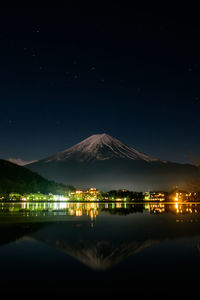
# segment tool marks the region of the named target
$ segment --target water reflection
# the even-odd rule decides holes
[[[170,212],[176,214],[176,215],[187,214],[199,214],[200,212],[200,206],[199,204],[189,203],[185,204],[187,203],[181,204],[183,203],[165,204],[161,204],[157,203],[159,204],[148,204],[146,207],[146,209],[148,209],[150,213],[158,213],[156,214],[168,213]]]
[[[81,240],[77,242],[58,240],[55,243],[55,240],[50,239],[44,238],[38,238],[39,240],[60,250],[74,258],[93,270],[98,271],[108,271],[109,269],[122,262],[130,256],[134,255],[151,246],[157,242],[149,240],[142,242],[136,241],[138,242],[129,242],[131,243],[122,242],[118,243],[118,244],[103,240],[99,241],[83,241]]]
[[[47,216],[54,215],[73,216],[80,217],[86,215],[84,216],[89,216],[91,220],[95,219],[98,215],[98,211],[102,209],[102,205],[101,207],[98,203],[78,203],[58,202],[54,202],[48,203],[40,202],[36,203],[30,202],[25,202],[21,203],[1,203],[0,206],[0,214],[18,215],[25,216]]]
[[[131,257],[137,256],[141,253],[148,255],[149,249],[155,249],[157,245],[171,241],[174,243],[181,239],[186,239],[186,245],[188,246],[191,239],[196,239],[192,246],[198,252],[200,241],[199,233],[200,231],[200,205],[192,203],[171,203],[167,204],[159,203],[146,203],[142,204],[124,203],[56,203],[1,203],[0,208],[0,244],[2,245],[16,241],[21,241],[28,240],[33,242],[33,247],[38,247],[34,242],[39,242],[46,246],[53,248],[80,262],[92,270],[99,271],[108,271],[115,267],[124,263]]]
[[[100,213],[105,212],[112,214],[126,215],[134,213],[140,213],[161,214],[170,213],[178,215],[189,214],[200,214],[200,204],[194,203],[171,203],[167,204],[159,203],[147,203],[143,204],[123,203],[99,203],[95,202],[85,203],[54,202],[49,203],[41,202],[36,203],[30,202],[24,202],[22,203],[0,203],[0,215],[5,215],[7,214],[11,216],[14,215],[27,216],[48,216],[53,215],[74,216],[79,217],[84,216],[88,216],[92,220],[96,219]]]

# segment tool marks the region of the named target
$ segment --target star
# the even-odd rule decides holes
[[[33,49],[32,50],[32,57],[36,57],[37,55],[36,51]]]
[[[14,124],[14,121],[10,119],[8,121],[8,125],[11,126]]]
[[[38,33],[40,33],[40,26],[36,26],[33,30],[33,32]]]
[[[97,67],[93,66],[91,68],[90,66],[90,71],[95,71],[97,69],[95,68]]]

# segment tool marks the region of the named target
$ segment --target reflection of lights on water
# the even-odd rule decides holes
[[[66,209],[66,203],[56,203],[55,207],[53,208],[59,210]]]
[[[82,217],[82,210],[76,210],[75,213],[75,215],[80,217],[81,215]]]
[[[22,216],[35,216],[64,215],[72,216],[77,217],[87,216],[92,222],[99,216],[99,212],[107,210],[109,211],[114,210],[121,212],[125,209],[131,212],[133,208],[133,212],[137,212],[137,204],[132,204],[120,202],[114,203],[101,203],[93,202],[79,203],[75,202],[71,203],[67,202],[24,202],[18,203],[1,203],[1,207],[2,211],[9,211],[13,214],[23,211]],[[196,215],[200,213],[200,204],[184,203],[180,203],[176,202],[171,204],[155,203],[145,203],[139,206],[139,210],[141,213],[141,207],[143,211],[149,211],[149,213],[157,214],[168,213],[176,214],[178,219],[178,215],[183,216],[184,214],[190,215],[194,214]]]
[[[75,214],[73,209],[70,209],[69,212],[70,215],[73,216]]]
[[[22,209],[26,209],[26,203],[22,203]]]
[[[197,204],[194,205],[194,204],[189,203],[185,204],[175,203],[173,204],[168,205],[162,204],[152,204],[146,205],[144,206],[145,210],[149,210],[150,213],[163,213],[167,212],[168,213],[170,212],[178,214],[198,214],[199,212],[199,210],[197,208]],[[198,206],[199,207],[200,209],[200,206]]]
[[[164,213],[165,211],[165,205],[163,204],[148,204],[150,205],[146,206],[146,210],[148,208],[150,212],[157,213]]]
[[[94,216],[93,211],[90,211],[89,215],[92,221],[94,218]]]
[[[91,218],[92,221],[98,214],[98,210],[97,203],[72,203],[74,204],[66,203],[57,203],[56,206],[57,209],[67,209],[69,215],[79,217],[85,214]],[[54,209],[55,211],[55,206]]]
[[[175,204],[175,209],[177,214],[178,213],[182,214],[183,212],[182,205],[178,204]]]

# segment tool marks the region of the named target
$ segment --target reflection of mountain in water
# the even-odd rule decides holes
[[[0,246],[16,241],[22,238],[27,235],[29,235],[35,232],[41,228],[42,228],[43,225],[38,223],[30,224],[14,224],[10,223],[12,224],[1,224],[0,229]]]
[[[64,242],[56,241],[53,243],[50,241],[44,241],[47,243],[63,251],[67,254],[73,257],[89,267],[95,270],[107,270],[114,266],[123,261],[130,256],[138,253],[144,249],[153,245],[155,242],[150,240],[143,242],[121,243],[117,247],[113,244],[112,244],[107,241],[99,241],[92,243],[87,243],[82,241],[78,243],[74,244],[69,244]]]
[[[109,205],[100,205],[97,207],[84,204],[64,204],[66,213],[64,217],[57,213],[53,206],[54,213],[49,215],[42,211],[39,215],[38,211],[43,209],[38,203],[36,207],[29,206],[29,210],[19,211],[21,206],[11,206],[11,212],[6,205],[2,212],[0,226],[0,245],[19,240],[24,236],[28,237],[57,249],[72,257],[94,270],[100,270],[105,271],[118,264],[123,262],[129,257],[137,254],[147,248],[167,240],[176,240],[180,238],[187,238],[199,236],[200,228],[200,218],[199,205],[188,204],[184,205],[145,204],[145,207],[141,205],[126,206],[127,211],[133,213],[125,216],[113,215],[109,213],[118,213],[118,209],[126,208],[116,205],[115,209]],[[91,223],[95,226],[91,228],[91,224],[90,219],[85,217],[91,209],[96,212],[99,209],[98,217]],[[34,214],[30,214],[33,209]],[[79,214],[75,213],[79,210]]]

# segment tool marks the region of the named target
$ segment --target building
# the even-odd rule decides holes
[[[176,189],[177,190],[173,190],[169,195],[169,200],[174,202],[175,200],[175,202],[190,201],[191,199],[192,193],[187,192],[187,191]]]
[[[74,201],[94,201],[98,200],[99,191],[95,188],[91,188],[86,191],[78,190],[74,192],[71,192],[70,195],[70,199]]]
[[[90,201],[94,201],[98,200],[99,191],[95,188],[91,188],[89,189],[85,192],[84,199],[85,200]]]
[[[75,201],[83,201],[84,199],[84,192],[82,190],[78,190],[74,192],[72,192],[69,194],[70,200]]]
[[[165,201],[167,198],[167,193],[162,191],[151,191],[149,194],[149,201]]]

